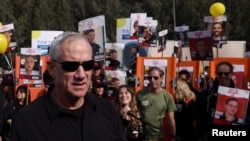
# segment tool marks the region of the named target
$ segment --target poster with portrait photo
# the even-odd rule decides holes
[[[187,33],[189,30],[189,26],[179,26],[174,28],[174,32],[175,40],[179,41],[180,43],[180,47],[187,47],[189,46],[189,42],[187,37]]]
[[[189,32],[187,33],[189,42],[191,57],[192,61],[201,60],[213,60],[213,50],[212,46],[211,33],[208,31],[192,31],[194,32]]]
[[[147,17],[147,13],[131,13],[130,16],[130,39],[138,39],[139,29],[139,20],[144,19]]]
[[[100,15],[95,17],[86,19],[78,22],[78,31],[86,36],[86,37],[89,41],[92,48],[93,54],[93,59],[96,61],[104,61],[104,57],[106,37],[105,22],[105,17],[104,15]]]
[[[139,28],[138,45],[141,47],[156,47],[157,45],[157,41],[158,37],[157,30],[158,22],[157,20],[147,19],[142,19],[140,20],[139,21]]]
[[[223,16],[215,16],[217,17],[210,16],[206,16],[204,17],[205,29],[206,30],[211,32],[212,42],[213,47],[221,48],[223,44],[226,44],[227,42],[227,16],[225,15],[221,15]]]
[[[167,45],[167,39],[168,29],[164,30],[163,30],[159,32],[158,47],[158,53],[160,52],[164,52],[162,51],[165,50]]]
[[[41,50],[42,49],[34,48],[21,48],[21,50],[20,57],[21,57],[19,75],[19,79],[23,81],[23,84],[29,85],[31,87],[42,87],[42,63],[40,58]]]
[[[124,43],[124,48],[123,52],[122,65],[126,67],[126,68],[130,68],[131,58],[133,57],[133,53],[131,52],[131,48],[135,47],[135,46],[137,47],[137,51],[139,54],[139,56],[147,56],[147,52],[146,48],[139,48],[138,45],[138,39],[130,39],[130,18],[120,18],[122,19],[117,19],[116,40],[116,42],[119,43]],[[105,47],[106,49],[106,46]]]
[[[233,80],[236,87],[242,89],[244,88],[244,73],[245,67],[244,65],[234,64],[233,65],[234,69],[233,67],[232,81]]]
[[[219,86],[218,91],[218,95],[216,105],[215,114],[213,122],[214,124],[225,125],[240,125],[245,123],[246,114],[247,110],[249,95],[249,91],[247,90],[239,89],[235,88],[231,88],[222,86]]]
[[[107,77],[107,82],[108,80],[109,85],[111,85],[111,82],[112,78],[118,78],[120,83],[120,85],[126,84],[126,82],[127,74],[125,70],[105,70],[105,73]]]
[[[161,69],[164,73],[163,80],[161,84],[161,87],[165,89],[166,87],[166,83],[167,77],[166,77],[167,72],[168,60],[151,59],[150,59],[144,59],[144,74],[143,85],[144,89],[146,86],[147,88],[150,82],[148,78],[149,74],[148,75],[148,70],[152,67],[157,67]]]
[[[7,39],[8,43],[8,47],[6,51],[7,52],[16,50],[17,44],[17,43],[14,30],[14,24],[12,23],[10,24],[8,24],[0,26],[0,33],[4,35]]]
[[[105,43],[105,52],[106,50],[105,55],[106,53],[105,58],[105,70],[115,70],[120,68],[121,70],[123,66],[123,52],[125,45],[126,44],[120,43]],[[116,53],[112,55],[112,52],[115,51]],[[117,60],[119,63],[119,65],[116,64]]]

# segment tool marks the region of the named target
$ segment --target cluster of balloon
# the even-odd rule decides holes
[[[0,54],[5,53],[6,50],[8,46],[8,42],[6,37],[2,34],[0,34]],[[0,26],[2,26],[2,24],[0,21]]]
[[[226,9],[223,3],[219,2],[217,2],[213,3],[210,7],[210,14],[215,17],[220,16],[224,14]]]

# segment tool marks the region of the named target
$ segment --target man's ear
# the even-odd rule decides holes
[[[47,67],[48,73],[52,76],[50,77],[55,78],[55,73],[54,69],[55,65],[54,63],[49,61],[48,63],[47,61]]]

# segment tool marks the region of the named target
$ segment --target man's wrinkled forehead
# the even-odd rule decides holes
[[[79,43],[82,47],[82,50],[86,50],[84,51],[89,52],[92,54],[92,50],[91,46],[88,41],[84,38],[82,38],[78,36],[73,36],[69,37],[63,41],[60,48],[61,48],[60,50],[60,54],[63,55],[68,54],[72,51],[74,50],[74,45],[79,46]],[[73,44],[77,42],[78,42],[77,44]]]

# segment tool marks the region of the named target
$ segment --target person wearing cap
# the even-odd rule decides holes
[[[106,97],[106,93],[105,92],[106,86],[103,82],[102,79],[95,79],[94,81],[93,79],[92,90],[93,94],[94,94],[100,97]]]
[[[13,100],[14,84],[13,76],[9,74],[7,75],[3,75],[2,86],[2,90],[4,98],[5,101],[6,99],[6,102],[11,102]],[[4,105],[6,104],[5,102]]]
[[[94,63],[93,72],[91,78],[92,82],[96,79],[101,79],[104,84],[106,85],[107,83],[107,78],[105,74],[105,72],[102,66],[102,62],[99,61]]]
[[[117,97],[119,86],[120,88],[120,82],[118,78],[115,77],[111,79],[111,87],[110,85],[107,89],[107,99],[111,101],[112,102],[114,102],[116,95]]]
[[[9,66],[5,65],[6,66],[3,66],[2,70],[2,74],[5,75],[12,73],[11,72],[11,70]]]
[[[135,78],[131,77],[128,77],[127,81],[127,85],[135,91]]]

